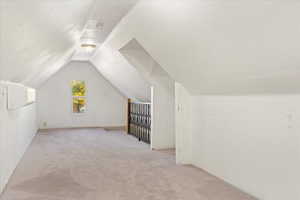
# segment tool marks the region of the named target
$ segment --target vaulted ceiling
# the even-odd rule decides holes
[[[193,94],[251,94],[300,93],[300,58],[298,54],[300,50],[300,28],[298,20],[300,16],[300,4],[294,0],[288,0],[284,1],[274,0],[263,1],[259,0],[186,0],[120,0],[0,0],[0,67],[0,79],[22,82],[31,86],[37,87],[58,70],[68,61],[79,56],[76,45],[88,20],[96,20],[104,25],[100,36],[99,43],[104,42],[91,57],[83,57],[93,63],[103,75],[125,94],[142,98],[149,94],[142,91],[149,86],[122,55],[119,50],[134,38],[172,78],[180,83]]]
[[[103,42],[115,26],[138,0],[41,0],[0,0],[0,35],[1,33],[0,47],[1,51],[0,56],[0,79],[24,83],[32,86],[37,87],[50,76],[62,67],[75,53],[77,44],[82,34],[84,27],[88,20],[95,20],[103,25],[101,32],[101,40],[98,42]]]
[[[290,0],[283,1],[277,0],[231,0],[227,1],[219,0],[190,0],[186,1],[176,0],[161,0],[153,1],[141,0],[114,30],[105,43],[106,49],[110,48],[117,51],[134,38],[144,47],[147,51],[169,74],[175,80],[180,83],[194,95],[203,94],[228,94],[232,95],[257,94],[287,94],[300,93],[300,36],[300,27],[299,23],[300,13],[300,1]]]

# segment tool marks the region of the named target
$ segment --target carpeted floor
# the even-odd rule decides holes
[[[100,129],[61,129],[59,130],[51,130],[40,132],[36,137],[16,170],[0,200],[253,200],[255,199],[199,169],[189,166],[181,166],[175,165],[175,158],[173,153],[161,151],[150,151],[149,146],[139,142],[134,138],[116,131],[107,131]]]

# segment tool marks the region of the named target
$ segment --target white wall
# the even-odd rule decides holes
[[[186,89],[179,83],[175,82],[175,121],[176,143],[176,163],[179,164],[192,164],[192,147],[191,143],[192,138],[191,133],[191,112],[192,114],[191,107],[191,99],[190,95]]]
[[[76,127],[101,127],[122,126],[126,126],[126,111],[127,101],[125,97],[106,80],[103,77],[95,68],[94,66],[87,62],[71,62],[53,76],[38,89],[38,112],[40,128],[53,128]],[[76,114],[72,113],[71,82],[73,80],[81,80],[85,81],[87,89],[87,111],[83,114]],[[47,125],[43,126],[46,121]]]
[[[188,152],[188,148],[192,148],[191,153],[181,153],[178,162],[188,162],[190,157],[192,163],[231,183],[255,196],[265,200],[300,199],[297,189],[300,185],[299,170],[299,158],[298,109],[299,97],[285,94],[299,94],[299,37],[300,29],[298,25],[299,11],[300,4],[296,1],[263,1],[258,0],[228,1],[191,0],[187,1],[175,0],[161,0],[155,1],[141,0],[119,24],[105,42],[104,46],[112,51],[118,51],[131,40],[135,38],[163,69],[176,81],[180,83],[191,95],[217,94],[225,96],[208,96],[190,97],[191,104],[189,118],[192,122],[190,131],[188,125],[181,124],[176,127],[179,139],[185,133],[186,137],[191,137],[191,141],[181,141],[182,152]],[[184,95],[183,102],[190,98]],[[185,111],[189,106],[183,103]],[[293,124],[289,129],[289,123]]]
[[[175,118],[174,114],[175,104],[175,82],[170,77],[152,57],[145,50],[138,42],[137,40],[132,40],[120,49],[120,53],[127,59],[130,64],[136,68],[142,78],[143,77],[152,87],[152,117],[151,126],[152,124],[151,133],[151,148],[156,149],[160,149],[175,148]]]
[[[28,146],[31,142],[37,131],[36,107],[35,103],[19,108],[12,110],[7,110],[7,85],[0,84],[0,193],[1,193],[8,181],[13,172]]]
[[[249,193],[261,199],[265,200],[300,199],[300,131],[300,95],[253,95],[249,96],[197,96],[191,97],[192,143],[192,163],[223,179]]]
[[[152,97],[151,101],[152,111],[151,115],[152,119],[151,124],[151,149],[171,149],[176,148],[175,125],[175,118],[174,114],[175,104],[175,100],[173,96],[175,92],[174,84],[171,84],[167,90],[163,90],[157,85],[153,86]]]

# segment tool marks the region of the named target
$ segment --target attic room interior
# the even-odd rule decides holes
[[[300,2],[293,0],[186,0],[26,0],[0,0],[0,200],[170,200],[300,200],[300,55],[300,11]]]

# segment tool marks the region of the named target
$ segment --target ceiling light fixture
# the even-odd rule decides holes
[[[98,46],[95,44],[81,44],[81,47],[84,48],[95,48]]]

